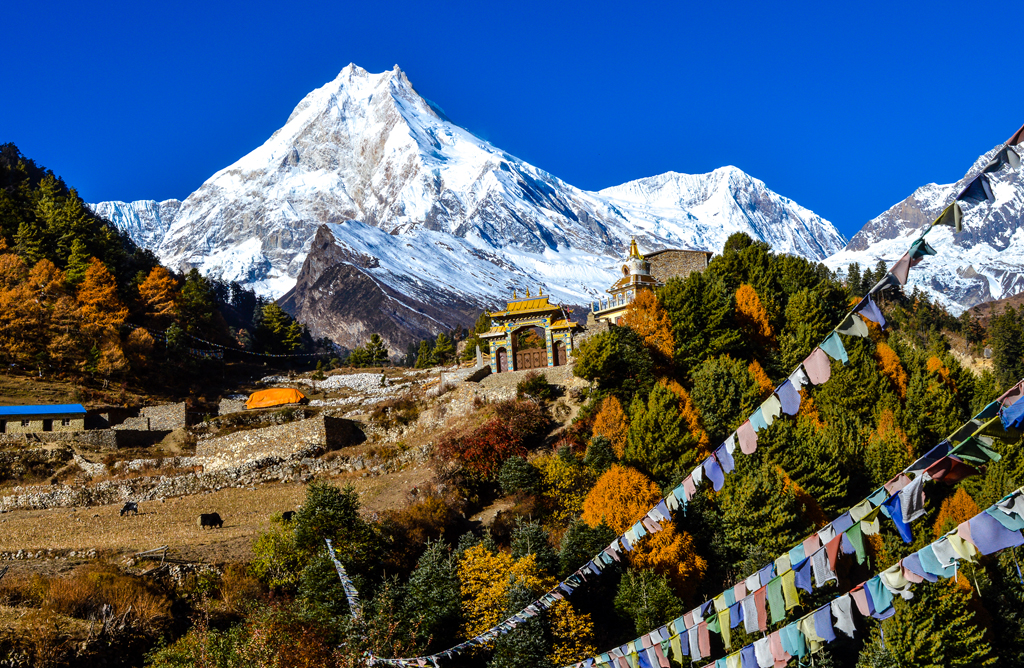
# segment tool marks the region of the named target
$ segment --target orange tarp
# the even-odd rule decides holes
[[[302,402],[306,402],[306,397],[300,391],[290,388],[273,388],[270,389],[258,391],[249,396],[246,405],[247,409],[261,408]]]

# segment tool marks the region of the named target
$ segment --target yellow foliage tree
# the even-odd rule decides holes
[[[763,396],[774,390],[774,385],[758,361],[754,359],[748,367],[748,371],[754,379]]]
[[[980,509],[972,497],[961,487],[957,489],[953,496],[949,497],[942,502],[933,527],[933,532],[936,537],[940,536],[956,527],[961,523],[970,519],[979,513]]]
[[[623,325],[631,328],[641,338],[657,359],[664,363],[669,361],[673,358],[674,342],[671,321],[666,311],[659,303],[653,291],[649,290],[639,290],[634,300],[629,306],[623,319]]]
[[[582,510],[583,503],[594,481],[590,469],[576,460],[570,460],[557,456],[546,455],[535,459],[532,463],[540,472],[548,495],[555,501],[556,506],[553,516],[561,524],[567,523],[570,519],[579,515]]]
[[[592,528],[603,522],[620,534],[630,527],[661,499],[661,493],[655,483],[635,469],[614,464],[600,478],[584,502],[581,518]],[[685,596],[690,594],[707,569],[707,563],[696,551],[692,537],[687,532],[678,532],[673,523],[668,523],[663,530],[643,539],[628,556],[637,568],[649,568],[670,578],[677,590]]]
[[[492,553],[481,543],[469,549],[463,554],[458,567],[465,624],[464,632],[468,638],[474,636],[492,627],[502,620],[508,604],[508,592],[512,585],[520,585],[539,595],[551,588],[556,582],[553,578],[540,576],[534,555],[530,554],[514,561],[509,554],[504,552]]]
[[[768,318],[767,312],[754,288],[748,284],[742,284],[737,290],[735,297],[738,320],[760,343],[766,345],[774,343],[774,334]]]
[[[568,600],[563,599],[555,603],[550,609],[551,631],[554,642],[550,659],[555,666],[571,665],[597,654],[594,642],[594,626],[589,613],[578,613]]]
[[[177,283],[168,270],[161,266],[154,267],[147,277],[139,286],[139,294],[146,307],[147,314],[160,324],[169,323],[176,313],[176,305],[175,300],[178,289]]]
[[[895,351],[884,342],[880,341],[876,345],[875,354],[875,358],[882,373],[889,378],[895,387],[900,398],[905,400],[907,389],[908,375],[903,367],[900,359]]]
[[[700,415],[689,394],[682,385],[673,380],[663,380],[662,383],[680,399],[680,413],[687,425],[688,430],[697,439],[700,452],[698,456],[701,460],[709,454],[710,439],[701,422]]]
[[[595,418],[592,434],[606,437],[610,442],[617,457],[622,457],[626,443],[628,434],[628,422],[619,400],[613,396],[608,396],[603,400],[601,408]]]

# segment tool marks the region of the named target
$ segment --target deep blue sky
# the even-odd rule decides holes
[[[670,170],[699,174],[730,163],[832,221],[846,236],[924,183],[958,180],[978,155],[1008,138],[1024,121],[1024,90],[1017,83],[1018,46],[1012,28],[1020,19],[1021,2],[882,2],[781,4],[760,2],[651,3],[637,2],[397,2],[8,3],[3,13],[5,49],[0,117],[0,142],[14,141],[25,154],[63,176],[87,201],[184,198],[210,176],[265,141],[306,93],[332,79],[350,61],[376,73],[399,64],[421,94],[440,105],[455,123],[578,187],[594,190]]]

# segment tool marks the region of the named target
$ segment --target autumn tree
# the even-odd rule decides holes
[[[570,665],[591,657],[597,652],[594,643],[594,626],[589,613],[579,613],[567,598],[555,603],[549,611],[551,634],[554,640],[550,659],[555,666]]]
[[[635,469],[615,464],[599,479],[584,502],[581,519],[593,528],[605,523],[619,535],[645,515],[661,498],[661,491],[651,480]],[[680,593],[692,593],[707,568],[707,563],[697,552],[691,534],[676,529],[676,524],[669,522],[663,530],[645,538],[629,554],[631,562],[636,568],[653,570],[667,576]]]
[[[509,553],[491,551],[485,544],[479,543],[466,550],[460,558],[458,569],[461,592],[463,617],[465,625],[464,630],[465,637],[472,637],[494,626],[501,620],[509,605],[509,590],[517,586],[523,587],[537,597],[555,583],[553,578],[542,577],[539,573],[533,553],[515,561]]]
[[[174,319],[176,312],[177,283],[169,271],[160,265],[152,269],[138,288],[141,300],[145,306],[147,316],[153,320],[155,326],[164,327]]]
[[[762,346],[768,346],[774,342],[774,333],[768,318],[768,314],[757,293],[750,284],[742,284],[737,290],[735,295],[737,316],[738,323]]]
[[[953,495],[943,500],[933,526],[933,533],[936,538],[955,528],[960,524],[970,519],[981,512],[979,506],[963,487],[958,487]]]
[[[888,345],[884,341],[880,341],[876,344],[875,353],[875,358],[882,373],[891,380],[901,400],[906,398],[908,378],[906,371],[903,367],[900,359],[896,352]]]
[[[101,261],[93,258],[86,272],[77,294],[78,309],[76,314],[85,349],[94,351],[92,361],[100,373],[108,374],[125,368],[127,364],[118,337],[118,329],[127,316],[128,310],[122,305],[117,293],[117,288],[114,277]]]
[[[659,303],[656,296],[652,290],[639,290],[634,300],[629,306],[623,319],[623,325],[632,329],[640,337],[651,352],[653,358],[663,365],[672,361],[674,342],[671,326],[671,322],[665,310]]]
[[[592,430],[593,434],[602,436],[608,439],[617,457],[622,457],[626,444],[628,433],[628,422],[621,403],[617,397],[611,395],[602,400],[601,407],[596,416]]]

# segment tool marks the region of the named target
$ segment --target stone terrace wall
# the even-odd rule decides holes
[[[174,404],[165,404],[154,406],[147,406],[142,409],[140,417],[149,418],[149,428],[153,430],[164,430],[169,431],[185,427],[187,419],[186,414],[186,407],[185,403],[178,403]]]
[[[274,458],[288,457],[299,451],[322,451],[340,448],[362,442],[365,438],[357,423],[350,420],[325,416],[318,416],[307,420],[240,431],[224,436],[209,438],[199,442],[196,449],[196,458],[201,460],[207,471],[223,469],[241,465],[245,461],[269,457]]]
[[[645,257],[651,264],[651,273],[659,282],[664,282],[669,278],[676,276],[684,278],[694,271],[701,271],[706,268],[709,261],[709,255],[703,251],[681,250],[667,250],[649,254]]]

